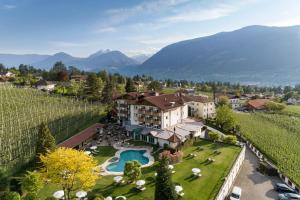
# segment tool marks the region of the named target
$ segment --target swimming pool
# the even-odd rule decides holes
[[[128,161],[136,160],[140,162],[142,164],[140,165],[145,165],[149,163],[149,158],[144,155],[146,152],[146,150],[127,150],[120,153],[120,157],[118,161],[110,164],[106,167],[106,170],[112,172],[123,172],[124,170],[125,163]]]

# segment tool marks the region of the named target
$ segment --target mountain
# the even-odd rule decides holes
[[[284,27],[251,26],[230,32],[223,32],[210,36],[183,41],[166,46],[142,64],[135,73],[145,73],[160,78],[186,79],[199,81],[206,80],[241,82],[251,84],[291,84],[300,83],[300,26]]]
[[[121,52],[119,51],[110,51],[100,54],[94,55],[82,60],[82,62],[75,65],[76,63],[73,64],[76,66],[84,67],[85,70],[92,71],[99,71],[100,69],[115,70],[121,67],[137,65],[138,63]]]
[[[29,64],[36,67],[43,69],[50,69],[57,61],[61,61],[67,66],[75,66],[83,70],[92,71],[97,71],[105,69],[108,70],[115,71],[123,67],[130,66],[134,66],[138,64],[138,62],[119,51],[101,50],[85,58],[74,57],[68,54],[63,52],[57,53],[53,55],[39,55],[35,54],[29,55],[2,54],[0,54],[0,63],[1,63],[8,67],[16,66],[17,68],[21,64]]]
[[[149,55],[141,54],[140,55],[132,56],[131,58],[135,60],[136,62],[140,64],[144,63],[147,59],[149,59],[150,56]]]
[[[31,65],[35,66],[36,67],[44,69],[48,69],[52,67],[57,61],[61,61],[65,64],[72,62],[78,61],[81,59],[72,56],[66,53],[62,52],[60,52],[48,57],[45,59],[38,62],[31,63]]]
[[[21,64],[29,64],[42,61],[43,60],[48,58],[50,56],[48,55],[28,54],[20,55],[10,54],[0,54],[0,63],[4,64],[7,67],[17,67]]]

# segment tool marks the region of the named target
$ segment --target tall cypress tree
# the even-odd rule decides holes
[[[132,92],[136,92],[136,88],[135,88],[133,80],[130,78],[128,78],[125,86],[125,89],[127,93]]]
[[[39,156],[41,155],[45,155],[47,152],[52,151],[56,148],[56,144],[55,139],[51,133],[50,129],[48,127],[45,123],[42,123],[40,126],[37,140],[36,145],[36,153],[37,161],[39,161]]]
[[[168,160],[166,157],[163,157],[160,161],[157,171],[156,181],[155,192],[155,200],[174,200],[178,199],[178,197],[175,191],[174,185],[172,181],[171,172],[168,168],[169,161]]]

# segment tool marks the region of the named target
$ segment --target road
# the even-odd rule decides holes
[[[245,159],[243,163],[242,167],[235,181],[234,186],[238,186],[242,188],[242,196],[241,200],[263,200],[278,199],[278,195],[276,191],[274,189],[274,185],[279,182],[282,182],[279,177],[271,177],[263,175],[255,170],[258,166],[258,159],[247,147],[246,152]]]

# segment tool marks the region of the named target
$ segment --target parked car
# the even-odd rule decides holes
[[[232,200],[240,200],[241,196],[242,190],[240,187],[234,186],[234,187],[231,194],[229,199]]]
[[[285,193],[277,195],[279,196],[279,200],[300,200],[300,195],[293,193]]]
[[[280,193],[296,193],[296,191],[285,184],[279,183],[277,183],[275,187],[275,190],[279,192]]]

